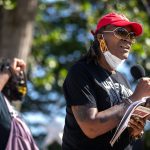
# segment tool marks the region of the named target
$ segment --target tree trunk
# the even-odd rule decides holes
[[[0,26],[0,59],[3,58],[8,58],[13,59],[11,58],[17,57],[22,59],[25,61],[26,61],[29,51],[31,47],[32,37],[33,29],[33,25],[36,12],[37,4],[37,0],[16,0],[17,5],[15,9],[11,10],[5,10],[1,5],[0,10],[0,19],[1,17]]]

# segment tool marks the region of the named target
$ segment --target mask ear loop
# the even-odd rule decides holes
[[[104,38],[103,34],[99,34],[97,35],[97,39],[99,42],[99,47],[102,52],[103,53],[107,51],[108,51],[108,49],[105,41]],[[102,37],[102,38],[101,39],[101,37]]]

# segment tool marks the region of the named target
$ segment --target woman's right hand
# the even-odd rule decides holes
[[[148,77],[145,77],[141,78],[136,87],[134,92],[130,98],[131,99],[135,101],[138,100],[143,99],[141,98],[150,96],[150,78]]]

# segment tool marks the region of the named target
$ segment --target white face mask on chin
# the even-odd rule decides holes
[[[103,54],[108,64],[109,64],[112,69],[116,70],[118,66],[122,64],[125,60],[122,60],[115,56],[116,55],[111,54],[109,50],[108,50],[103,53]]]
[[[106,49],[107,49],[104,53],[103,51],[103,54],[106,60],[110,67],[114,70],[116,70],[118,66],[122,64],[125,60],[121,60],[121,59],[114,55],[109,51],[107,46],[106,44]],[[102,37],[105,42],[104,37],[102,33]]]

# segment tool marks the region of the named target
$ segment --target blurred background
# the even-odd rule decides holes
[[[132,86],[133,90],[135,85],[136,84],[131,76],[130,71],[131,66],[138,63],[145,68],[147,76],[150,76],[150,0],[105,0],[29,0],[0,0],[0,59],[5,58],[10,58],[19,57],[26,61],[27,64],[27,68],[26,72],[28,81],[28,93],[23,103],[23,104],[16,103],[17,108],[22,114],[22,116],[30,128],[35,139],[38,145],[41,150],[60,150],[61,140],[63,132],[65,113],[65,102],[62,91],[62,85],[69,68],[81,55],[87,51],[93,39],[91,32],[92,28],[94,30],[99,19],[103,14],[114,11],[126,15],[130,20],[139,22],[143,25],[144,29],[142,37],[138,38],[136,42],[132,47],[132,50],[128,60],[118,69],[126,75]],[[150,150],[150,125],[148,122],[145,128],[144,141],[145,149]]]

